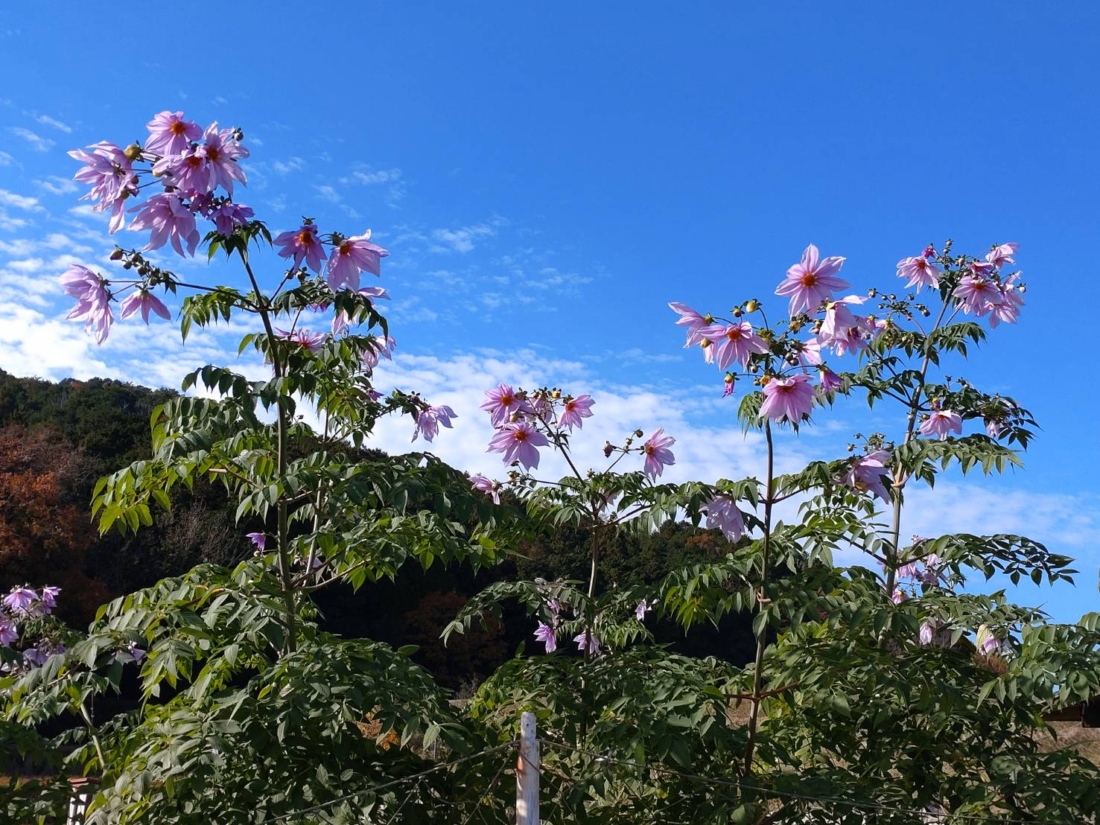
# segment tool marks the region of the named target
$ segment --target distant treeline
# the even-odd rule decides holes
[[[92,492],[98,478],[150,455],[149,420],[154,408],[177,394],[169,389],[155,390],[107,379],[49,381],[14,377],[0,370],[0,587],[5,591],[15,584],[60,585],[59,614],[74,627],[86,626],[102,603],[207,562],[232,566],[255,551],[244,534],[261,526],[234,523],[235,502],[229,502],[219,485],[203,484],[176,491],[171,512],[155,512],[153,526],[125,536],[114,530],[101,537],[89,517]],[[317,599],[326,630],[350,637],[364,636],[394,644],[420,646],[415,658],[432,671],[440,683],[458,691],[481,680],[525,644],[531,648],[534,623],[521,614],[505,615],[499,625],[441,644],[440,633],[468,597],[494,581],[513,579],[587,579],[589,558],[586,532],[568,526],[538,535],[495,568],[479,571],[437,565],[424,572],[410,563],[395,580],[365,585],[358,591],[328,589]],[[657,581],[666,573],[691,562],[721,557],[731,549],[720,533],[670,521],[652,535],[622,539],[602,552],[599,574],[605,582],[626,586]],[[712,655],[741,664],[751,659],[753,642],[747,617],[728,616],[720,628],[698,627],[686,637],[675,627],[656,624],[657,638],[692,656]],[[359,454],[361,461],[387,461],[386,454],[370,449]]]

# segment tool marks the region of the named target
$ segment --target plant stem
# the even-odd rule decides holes
[[[759,719],[759,710],[762,697],[762,666],[766,643],[767,623],[763,621],[756,634],[757,640],[754,662],[753,683],[748,734],[745,757],[744,775],[749,776],[752,771],[752,764]],[[775,496],[774,481],[774,448],[770,420],[764,424],[767,448],[766,493],[764,501],[764,530],[762,550],[762,568],[760,586],[760,596],[764,596],[764,588],[768,578],[773,505]],[[758,598],[758,614],[764,610],[763,602]]]
[[[285,651],[292,654],[296,649],[297,624],[293,582],[291,576],[288,541],[288,515],[286,498],[280,494],[277,504],[277,542],[278,568],[282,586],[285,613],[284,622],[286,628]],[[257,299],[258,310],[268,337],[268,353],[271,359],[275,378],[284,378],[284,366],[279,357],[276,346],[276,340],[270,317],[270,305],[265,301],[261,301],[261,294],[258,282],[249,263],[246,250],[242,249],[240,255]],[[277,404],[277,478],[281,485],[286,473],[287,463],[287,431],[289,423],[285,406],[280,398]]]

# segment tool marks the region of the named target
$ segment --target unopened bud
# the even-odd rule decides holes
[[[137,144],[129,144],[123,151],[124,156],[131,162],[138,160],[141,157],[142,151],[141,147]]]
[[[739,308],[734,308],[731,310],[733,317],[738,318],[742,317],[742,310]]]
[[[751,299],[745,303],[744,307],[744,311],[748,313],[753,313],[757,311],[759,307],[759,302],[755,299]]]
[[[123,249],[115,247],[117,248],[111,252],[110,260],[115,261],[121,260],[124,254]]]

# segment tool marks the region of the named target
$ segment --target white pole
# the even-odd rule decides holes
[[[539,749],[536,734],[536,721],[534,713],[524,712],[521,716],[519,751],[516,772],[517,787],[516,792],[516,825],[540,825],[539,802]]]

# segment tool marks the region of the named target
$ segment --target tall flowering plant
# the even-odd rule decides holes
[[[537,448],[569,449],[554,391],[525,394],[498,386],[485,404],[499,430],[492,447],[520,465],[509,482],[530,507],[555,519],[578,519],[593,531],[593,571],[601,530],[654,526],[638,514],[686,514],[741,540],[725,559],[674,572],[652,591],[595,599],[595,574],[585,593],[562,582],[499,586],[470,603],[455,630],[502,597],[520,598],[537,615],[536,635],[549,655],[516,660],[483,686],[476,705],[483,714],[524,702],[543,716],[547,736],[562,745],[549,759],[565,819],[598,822],[617,797],[645,815],[679,821],[861,821],[869,809],[882,821],[910,822],[923,815],[1080,817],[1095,806],[1096,767],[1066,752],[1038,754],[1035,743],[1044,709],[1091,697],[1100,689],[1095,614],[1073,627],[1051,627],[1040,612],[1012,605],[1001,591],[987,596],[959,589],[973,575],[1071,581],[1070,560],[1021,535],[901,537],[906,490],[952,466],[989,473],[1020,464],[1015,447],[1027,447],[1035,421],[1016,400],[940,374],[955,369],[990,329],[1017,321],[1025,304],[1014,244],[998,244],[982,257],[955,254],[950,243],[899,261],[900,286],[851,294],[841,273],[845,260],[809,246],[776,288],[787,312],[775,319],[757,298],[741,302],[727,318],[672,302],[687,344],[720,371],[722,395],[741,398],[735,411],[745,428],[764,433],[764,477],[631,496],[630,474],[578,473],[557,482],[536,482],[521,470],[535,467]],[[776,438],[805,429],[853,395],[901,409],[900,430],[857,436],[845,459],[813,462],[798,474],[775,472]],[[748,663],[687,660],[646,644],[649,611],[685,627],[734,612],[752,616],[756,652]],[[834,552],[865,553],[865,565],[835,568]],[[584,656],[563,655],[558,642],[573,638]],[[779,520],[778,510],[798,505],[799,519]],[[640,451],[666,449],[659,432]],[[634,603],[632,634],[620,619]],[[499,485],[477,478],[478,487],[496,492]],[[1026,791],[1017,782],[1020,769],[1029,772]]]
[[[237,519],[255,546],[255,557],[233,570],[204,566],[103,607],[87,638],[52,653],[45,667],[9,674],[0,682],[9,733],[24,750],[29,736],[67,774],[87,772],[101,780],[87,822],[258,821],[340,797],[349,783],[370,788],[425,769],[424,751],[407,748],[410,741],[464,753],[481,741],[459,723],[434,682],[402,652],[367,640],[339,639],[319,630],[310,594],[333,583],[358,585],[394,574],[406,561],[487,563],[495,559],[491,508],[460,474],[426,454],[371,461],[361,447],[384,415],[409,415],[412,436],[429,442],[456,417],[447,406],[433,406],[416,393],[376,388],[375,368],[396,346],[378,304],[389,295],[365,279],[379,278],[386,251],[365,231],[327,230],[309,218],[276,236],[238,197],[247,183],[245,138],[241,130],[199,125],[178,112],[164,111],[148,122],[148,139],[122,148],[105,141],[71,153],[81,164],[75,180],[88,185],[93,208],[109,213],[112,234],[126,225],[149,239],[140,249],[115,248],[109,273],[76,264],[61,276],[61,288],[76,302],[70,313],[102,344],[121,321],[153,323],[177,313],[182,336],[229,321],[246,325],[239,352],[255,352],[262,378],[252,379],[228,366],[206,365],[185,376],[183,390],[203,390],[205,396],[183,395],[156,409],[151,419],[153,455],[99,481],[92,506],[101,529],[138,530],[171,504],[174,488],[202,479],[220,484],[237,504]],[[178,274],[163,255],[170,250],[179,258],[222,256],[240,269],[236,283],[197,283]],[[144,702],[137,712],[108,719],[95,716],[94,698],[120,689],[127,672],[138,673]],[[54,798],[35,787],[11,785],[0,798],[10,811],[51,815]],[[75,751],[33,729],[67,712],[81,714],[88,726]],[[439,803],[445,786],[464,787],[461,770],[426,782],[406,810],[423,813]],[[389,805],[393,794],[370,794],[332,804],[345,817]],[[8,611],[0,615],[0,634],[14,634]],[[466,793],[450,793],[451,807]]]

